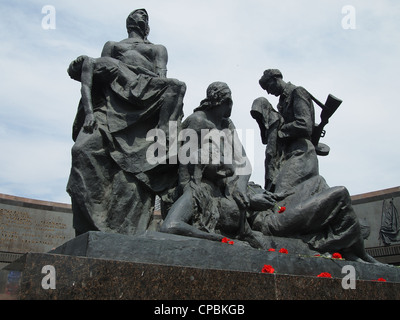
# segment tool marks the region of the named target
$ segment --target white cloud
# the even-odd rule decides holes
[[[0,158],[0,166],[2,169],[0,173],[0,189],[2,193],[6,193],[14,195],[30,195],[30,197],[61,202],[69,202],[68,196],[65,191],[67,180],[67,174],[66,170],[70,165],[70,150],[72,144],[56,137],[47,136],[37,132],[18,132],[16,129],[0,127],[0,132],[2,136],[0,143],[2,154]],[[9,139],[3,139],[4,133]]]
[[[0,124],[0,146],[9,152],[3,154],[0,165],[7,170],[1,174],[0,192],[49,200],[65,198],[65,183],[69,173],[71,137],[71,128],[79,96],[79,84],[68,77],[66,69],[70,61],[81,54],[99,57],[104,43],[109,40],[120,40],[126,37],[125,20],[131,10],[143,7],[150,13],[151,41],[165,45],[169,52],[169,76],[185,81],[188,89],[185,98],[185,116],[189,115],[204,97],[207,85],[216,80],[228,82],[232,90],[234,101],[233,119],[238,129],[255,129],[253,179],[262,185],[264,173],[264,148],[259,139],[258,127],[249,114],[252,101],[259,96],[267,94],[257,85],[264,68],[281,68],[286,80],[305,87],[323,101],[330,92],[345,101],[327,126],[327,136],[322,140],[331,146],[331,155],[320,159],[321,173],[331,185],[346,185],[352,194],[372,191],[399,185],[400,178],[396,163],[400,152],[395,145],[399,135],[397,98],[400,48],[400,3],[388,0],[354,0],[350,2],[356,10],[357,27],[354,31],[341,28],[342,6],[350,4],[343,0],[318,1],[212,0],[195,1],[179,0],[168,1],[152,0],[110,2],[105,0],[65,1],[55,0],[51,3],[56,9],[56,30],[42,30],[41,25],[43,1],[34,0],[29,2],[3,1],[0,5],[0,31],[2,38],[2,50],[0,54],[1,85]],[[32,170],[28,170],[23,158],[30,154]],[[273,104],[277,104],[277,99],[271,98]]]

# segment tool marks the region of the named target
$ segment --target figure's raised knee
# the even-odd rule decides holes
[[[336,194],[340,195],[344,197],[350,197],[350,196],[349,192],[347,188],[343,186],[336,186],[331,188],[334,192]]]
[[[336,202],[340,202],[348,204],[351,203],[351,198],[349,193],[346,187],[342,186],[336,186],[328,189],[327,192],[329,192],[329,197],[331,200],[332,201]]]
[[[183,93],[185,93],[187,88],[185,83],[177,79],[173,78],[163,78],[164,81],[167,81],[168,84],[178,92]]]
[[[165,221],[164,221],[160,227],[159,231],[163,233],[170,233],[171,227],[170,229],[170,224]]]
[[[164,221],[160,228],[160,232],[174,234],[179,234],[179,222],[171,221]]]

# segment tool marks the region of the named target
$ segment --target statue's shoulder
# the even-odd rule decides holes
[[[184,120],[183,124],[183,128],[188,129],[192,129],[196,131],[200,131],[202,129],[208,129],[209,125],[209,121],[206,117],[203,111],[196,111],[190,115]]]
[[[103,47],[102,53],[101,55],[102,57],[107,56],[112,56],[112,53],[113,49],[118,42],[116,41],[107,41]]]
[[[156,53],[157,51],[157,55],[161,60],[162,58],[165,62],[166,63],[168,59],[168,54],[167,49],[164,45],[158,44],[151,44],[154,46]]]
[[[190,115],[184,120],[184,123],[189,124],[193,124],[202,123],[206,121],[206,118],[203,112],[201,111],[198,111],[194,112]]]
[[[292,94],[296,95],[297,96],[305,97],[306,98],[310,98],[310,94],[304,87],[300,86],[294,86],[293,91],[292,89]]]
[[[151,44],[159,51],[165,51],[166,53],[167,49],[164,45],[160,44],[155,44],[149,43]]]

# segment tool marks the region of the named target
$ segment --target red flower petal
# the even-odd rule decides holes
[[[270,265],[264,265],[264,267],[263,267],[261,272],[264,273],[274,273],[275,269]]]
[[[284,248],[282,248],[278,251],[281,253],[288,254],[288,250]]]
[[[382,278],[380,278],[376,281],[385,282],[386,282],[386,279]]]
[[[316,277],[331,278],[332,278],[331,274],[327,272],[324,272],[320,274]]]
[[[278,213],[283,213],[286,209],[286,207],[282,206],[283,207],[279,207]]]
[[[337,259],[342,259],[342,255],[339,253],[333,253],[332,256],[332,258]]]
[[[225,237],[220,241],[223,243],[227,243],[231,240]]]
[[[273,248],[271,248],[269,249],[267,250],[271,252],[277,251]]]
[[[232,245],[234,244],[234,240],[233,242],[232,240],[228,242],[231,246]]]

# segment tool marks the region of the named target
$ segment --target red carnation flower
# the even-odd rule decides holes
[[[227,243],[231,240],[225,237],[220,241],[223,243]]]
[[[342,255],[339,253],[333,253],[332,256],[332,258],[337,259],[342,259]]]
[[[278,213],[283,213],[286,209],[286,207],[284,206],[280,206],[282,207],[279,207]]]
[[[270,274],[274,273],[275,269],[270,265],[264,265],[264,267],[263,267],[261,272],[264,273],[270,273]]]
[[[225,237],[220,241],[223,243],[227,243],[231,245],[235,244],[233,243],[235,242],[226,237]]]
[[[271,248],[269,249],[267,250],[271,252],[277,251],[273,248]]]
[[[322,272],[322,273],[317,276],[317,277],[326,278],[332,278],[331,274],[327,272]]]
[[[386,279],[382,278],[378,278],[380,279],[377,279],[377,281],[382,282],[386,282]]]
[[[288,254],[288,250],[284,248],[282,248],[278,251],[281,253]]]

